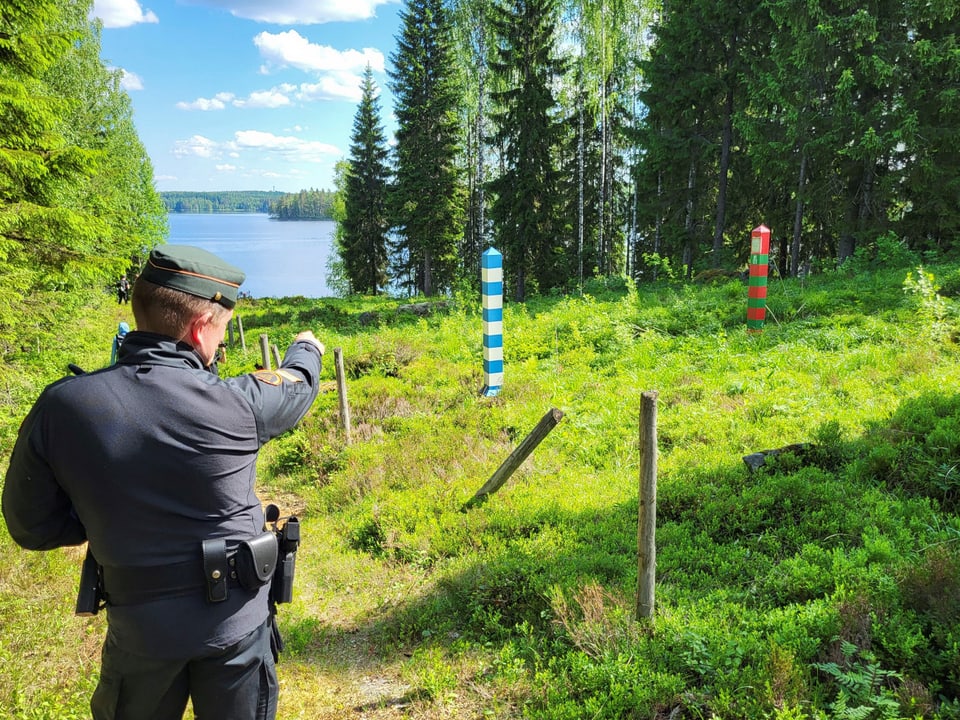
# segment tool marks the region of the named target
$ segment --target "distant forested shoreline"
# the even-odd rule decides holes
[[[168,213],[234,213],[238,212],[265,213],[270,212],[270,204],[282,197],[285,193],[278,191],[228,191],[186,192],[160,192],[161,199]]]
[[[331,210],[335,193],[331,191],[317,190],[302,190],[297,193],[286,193],[278,191],[220,191],[194,192],[172,191],[159,193],[167,213],[198,214],[235,213],[267,213],[280,220],[332,220]]]

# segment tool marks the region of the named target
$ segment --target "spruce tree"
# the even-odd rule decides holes
[[[495,197],[491,210],[499,243],[503,253],[507,281],[516,300],[525,300],[529,284],[541,291],[562,285],[567,280],[558,213],[558,173],[555,166],[555,156],[561,137],[561,127],[556,117],[557,107],[553,89],[564,68],[555,53],[557,14],[556,0],[510,0],[494,9],[493,24],[499,41],[491,68],[502,88],[492,94],[496,107],[493,118],[496,129],[493,140],[501,155],[502,173],[489,184]]]
[[[396,175],[390,203],[393,225],[397,235],[396,258],[400,282],[427,296],[449,290],[456,278],[458,265],[457,248],[463,237],[466,194],[458,161],[462,143],[458,115],[462,92],[456,73],[456,65],[451,46],[452,30],[448,10],[442,0],[408,0],[402,15],[402,28],[390,75],[398,127],[396,137]]]
[[[955,244],[960,234],[960,144],[956,141],[960,124],[960,13],[951,3],[908,3],[907,16],[910,20],[910,54],[907,68],[904,104],[914,114],[901,124],[910,149],[897,158],[905,162],[902,203],[908,211],[902,213],[899,225],[900,235],[912,238],[914,250],[931,250]]]
[[[376,294],[387,286],[387,235],[389,227],[386,208],[386,199],[389,175],[387,164],[388,153],[381,123],[378,94],[369,64],[363,76],[362,97],[355,116],[351,140],[349,165],[344,178],[345,187],[343,217],[337,237],[338,249],[343,265],[343,270],[353,293]]]

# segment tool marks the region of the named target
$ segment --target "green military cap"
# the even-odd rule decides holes
[[[244,272],[209,252],[197,247],[182,245],[163,245],[152,250],[141,273],[141,278],[159,285],[204,298],[230,308],[235,307],[239,287],[245,278]]]

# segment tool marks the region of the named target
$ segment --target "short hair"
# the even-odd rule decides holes
[[[131,307],[139,330],[161,334],[176,338],[181,337],[194,318],[208,312],[212,313],[215,321],[220,320],[232,310],[210,300],[159,285],[147,280],[139,276],[135,281],[132,294]]]

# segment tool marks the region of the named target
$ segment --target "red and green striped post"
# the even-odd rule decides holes
[[[755,333],[762,332],[765,318],[769,253],[770,229],[764,225],[760,225],[753,230],[751,236],[747,321],[747,333]]]

